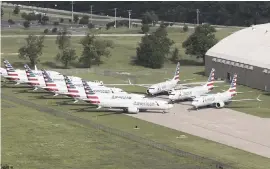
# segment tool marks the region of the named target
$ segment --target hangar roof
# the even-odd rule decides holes
[[[206,55],[219,58],[225,59],[247,64],[264,68],[270,69],[270,23],[266,23],[268,24],[255,25],[241,30],[234,33],[223,39],[207,51]]]

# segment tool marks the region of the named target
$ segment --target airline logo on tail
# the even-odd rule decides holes
[[[26,63],[24,66],[28,80],[30,85],[39,85],[38,79],[37,78],[30,68]]]
[[[177,65],[174,76],[174,80],[179,80],[180,67],[180,63],[178,61]]]
[[[215,70],[213,67],[212,69],[209,76],[208,80],[206,84],[209,90],[213,90],[214,86],[213,86],[215,78],[214,80]]]
[[[68,92],[73,93],[79,93],[79,92],[76,88],[75,86],[68,77],[69,76],[63,75],[65,80],[66,85],[68,90]]]
[[[7,73],[8,76],[14,76],[12,78],[8,78],[8,79],[13,80],[19,80],[18,76],[18,72],[17,74],[15,70],[10,63],[9,64],[8,60],[4,60],[4,63]]]
[[[83,85],[85,90],[86,97],[88,98],[90,103],[95,104],[100,103],[99,98],[99,97],[95,95],[95,93],[90,87],[85,80],[82,80]]]
[[[50,77],[47,72],[43,69],[42,68],[42,72],[46,86],[56,87],[56,85],[52,79]]]
[[[230,95],[232,96],[235,96],[236,94],[236,86],[237,78],[237,74],[234,74],[230,87],[228,91],[233,94]]]

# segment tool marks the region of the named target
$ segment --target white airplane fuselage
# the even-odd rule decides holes
[[[163,92],[167,92],[171,90],[176,87],[176,86],[178,82],[178,80],[170,80],[163,82],[156,84],[155,84],[151,86],[147,89],[146,93],[152,95],[158,94]]]
[[[146,97],[144,95],[134,94],[128,93],[122,90],[121,88],[119,91],[118,88],[99,87],[95,88],[96,87],[92,87],[93,92],[95,92],[95,94],[86,94],[84,89],[80,88],[78,89],[79,91],[79,95],[78,99],[91,102],[91,98],[94,98],[91,96],[98,96],[99,99],[109,99],[113,100],[117,99],[121,100],[123,99],[127,100],[128,99],[142,98]],[[95,98],[93,101],[95,102]],[[106,92],[106,93],[104,92],[105,90]],[[116,88],[117,90],[115,90]]]
[[[170,93],[169,98],[170,100],[174,101],[179,100],[183,100],[197,97],[201,95],[206,94],[211,91],[207,86],[197,86],[195,87],[186,89],[174,90]]]
[[[226,91],[226,92],[221,93],[211,94],[203,96],[197,98],[192,101],[192,105],[196,108],[203,107],[210,105],[214,105],[218,108],[220,108],[224,107],[225,104],[229,103],[232,98],[235,94],[231,92]]]
[[[130,113],[137,113],[141,110],[158,110],[167,111],[173,107],[173,105],[172,104],[168,104],[168,102],[160,100],[153,100],[144,98],[138,99],[140,98],[137,98],[133,99],[122,99],[124,100],[116,99],[99,99],[99,102],[96,103],[98,106],[106,108],[111,108],[122,109]]]

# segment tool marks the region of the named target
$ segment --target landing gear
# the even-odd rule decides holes
[[[128,109],[126,108],[124,109],[123,110],[124,113],[128,113]]]

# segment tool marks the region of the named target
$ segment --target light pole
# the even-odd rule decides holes
[[[71,2],[72,6],[72,24],[73,22],[74,17],[73,14],[73,8],[74,2],[73,1]]]
[[[130,21],[131,11],[133,10],[128,10],[129,16],[129,30],[131,27]]]
[[[199,25],[199,16],[200,10],[198,9],[196,9],[197,17],[197,25]]]
[[[91,19],[90,22],[92,25],[92,9],[93,5],[90,5],[90,8],[91,12],[90,10],[91,15]]]
[[[115,12],[115,23],[114,27],[116,28],[116,12],[117,8],[114,8]]]

